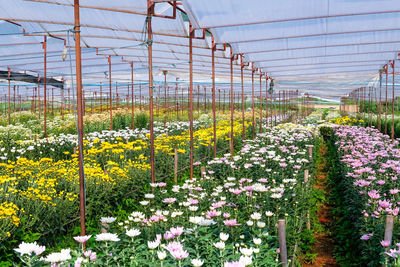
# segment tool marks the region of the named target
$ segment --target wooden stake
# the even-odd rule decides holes
[[[279,241],[280,257],[282,264],[284,267],[288,266],[287,250],[286,241],[286,229],[285,220],[278,220],[278,237]]]

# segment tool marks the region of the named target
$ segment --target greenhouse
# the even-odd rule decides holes
[[[266,266],[400,266],[400,91],[398,87],[400,42],[400,2],[395,0],[310,0],[306,1],[238,0],[1,0],[0,5],[0,266],[162,266],[219,266],[223,267]]]

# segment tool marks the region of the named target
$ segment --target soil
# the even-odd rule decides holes
[[[316,233],[314,236],[316,239],[313,249],[318,254],[313,264],[303,264],[303,267],[318,267],[322,266],[333,267],[339,266],[339,265],[334,258],[333,254],[335,245],[333,239],[329,236],[331,223],[331,207],[326,203],[322,203],[319,210],[317,215],[321,224],[324,229],[321,233]],[[326,180],[327,176],[326,159],[326,147],[323,143],[320,149],[321,157],[322,159],[317,167],[318,169],[315,187],[323,191],[326,197],[329,193],[329,189]]]

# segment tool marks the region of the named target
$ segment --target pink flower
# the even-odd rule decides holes
[[[177,227],[173,228],[174,227],[170,228],[170,232],[176,237],[181,235],[184,231],[184,228],[182,227]]]
[[[370,234],[364,234],[363,237],[362,235],[360,239],[365,241],[370,239],[373,235],[373,233],[368,233]]]
[[[223,217],[225,218],[229,218],[230,217],[230,213],[223,213]]]
[[[229,220],[225,220],[224,223],[226,226],[238,226],[241,224],[238,224],[236,219],[233,219]]]
[[[176,198],[165,198],[163,201],[163,203],[171,204],[175,202],[176,200]]]
[[[379,191],[373,190],[369,192],[368,191],[368,196],[373,199],[379,199],[380,197],[379,193],[377,192]]]
[[[168,244],[169,245],[165,247],[166,251],[167,249],[175,259],[184,259],[188,257],[189,255],[189,253],[185,250],[183,250],[183,247],[181,243],[177,242],[172,242]]]
[[[189,255],[189,253],[185,250],[177,250],[175,251],[170,251],[171,254],[174,258],[179,260],[187,258]]]
[[[175,235],[169,231],[168,230],[165,234],[164,232],[164,236],[163,236],[165,240],[168,240],[176,238],[175,237]]]
[[[234,261],[232,262],[226,262],[224,263],[224,267],[245,267],[245,264],[239,261]]]
[[[76,241],[80,243],[84,243],[88,241],[91,237],[93,235],[86,235],[84,236],[79,236],[73,237]]]
[[[389,247],[390,245],[390,241],[383,240],[380,242],[383,247]]]

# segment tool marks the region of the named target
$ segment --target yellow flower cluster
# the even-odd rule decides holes
[[[330,123],[333,123],[339,125],[355,125],[360,124],[364,122],[363,120],[359,120],[355,118],[351,118],[347,116],[343,116],[345,117],[340,117],[329,120]]]
[[[15,204],[11,202],[2,202],[0,206],[0,219],[4,219],[9,220],[16,226],[19,226],[20,222],[20,218],[17,217],[19,209],[16,204]]]

